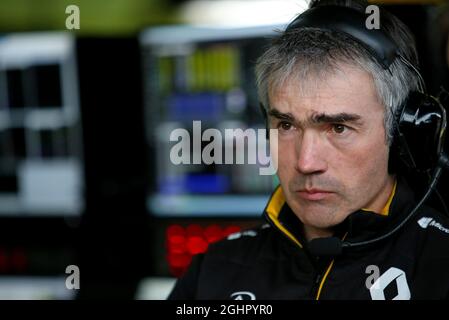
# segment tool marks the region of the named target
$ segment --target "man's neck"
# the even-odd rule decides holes
[[[307,241],[311,241],[313,239],[318,238],[322,238],[331,237],[334,233],[333,228],[317,228],[309,225],[309,226],[304,225],[303,230],[304,236]]]

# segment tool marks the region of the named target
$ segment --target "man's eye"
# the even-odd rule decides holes
[[[287,131],[291,129],[292,128],[292,124],[288,122],[281,121],[280,123],[279,121],[278,128],[279,128],[285,131]]]
[[[340,134],[344,133],[348,128],[344,125],[340,124],[333,124],[332,127],[332,129],[335,133]]]

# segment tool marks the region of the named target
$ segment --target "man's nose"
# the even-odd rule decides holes
[[[303,174],[316,174],[325,172],[327,169],[327,160],[330,155],[325,153],[325,149],[323,143],[317,133],[310,131],[305,130],[302,135],[298,140],[298,142],[296,145],[296,170]]]

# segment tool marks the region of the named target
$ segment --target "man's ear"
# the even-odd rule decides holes
[[[266,139],[269,140],[269,132],[268,117],[267,112],[265,108],[262,103],[259,103],[259,106],[262,114],[264,118],[266,130]]]

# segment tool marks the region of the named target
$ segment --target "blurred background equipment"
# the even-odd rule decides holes
[[[235,141],[226,141],[225,129],[263,129],[265,125],[259,113],[259,107],[253,73],[253,64],[275,29],[281,26],[266,26],[262,27],[235,29],[210,29],[198,27],[168,27],[154,28],[142,34],[141,41],[144,51],[144,68],[147,140],[157,162],[150,169],[155,181],[155,189],[148,200],[148,209],[157,216],[221,216],[238,215],[259,216],[266,204],[267,198],[274,185],[273,177],[260,175],[258,165],[248,164],[248,157],[245,164],[222,164],[173,164],[170,158],[170,151],[176,142],[169,141],[170,133],[178,128],[186,129],[193,141],[193,121],[201,119],[201,131],[213,128],[220,130],[223,139],[220,143],[223,155],[228,152],[236,153]],[[207,143],[203,141],[201,152]]]
[[[48,0],[2,0],[0,7],[0,299],[93,299],[97,298],[164,299],[178,277],[184,273],[194,255],[205,251],[210,244],[263,222],[260,217],[270,193],[278,182],[274,176],[259,176],[259,164],[205,164],[175,165],[170,160],[170,150],[177,143],[170,140],[170,132],[183,127],[192,136],[193,121],[201,121],[201,132],[213,127],[223,133],[225,129],[264,129],[256,93],[253,71],[255,61],[276,32],[307,7],[305,0],[213,0],[173,1],[150,0],[70,1]],[[440,1],[410,0],[381,1],[408,25],[416,36],[422,71],[431,93],[436,94],[442,84],[448,88],[446,59],[447,23]],[[80,30],[65,30],[66,5],[78,5],[80,10]],[[66,289],[67,265],[78,265],[80,270],[80,290]],[[447,199],[447,177],[443,177],[440,191]],[[222,134],[222,154],[231,151],[226,149],[227,138]],[[204,150],[208,143],[203,141],[199,150]]]
[[[84,186],[82,137],[79,97],[77,91],[78,82],[74,36],[66,33],[36,33],[8,34],[0,38],[0,220],[1,236],[0,251],[0,274],[16,276],[13,278],[0,276],[1,296],[4,300],[8,296],[27,299],[44,298],[56,298],[65,299],[74,297],[75,292],[66,290],[64,274],[66,262],[75,258],[73,236],[74,230],[62,222],[60,217],[73,221],[79,218],[85,208],[83,192]],[[56,273],[58,277],[47,277]],[[17,275],[28,275],[24,279]],[[45,232],[50,229],[51,235]]]
[[[0,74],[2,81],[0,116],[1,121],[0,186],[1,213],[8,214],[49,215],[54,214],[79,215],[85,207],[82,195],[83,182],[81,122],[77,88],[78,82],[75,55],[75,39],[69,34],[42,33],[9,35],[2,38],[0,44]]]
[[[254,63],[269,40],[282,25],[265,25],[252,27],[216,28],[192,26],[170,26],[148,29],[141,34],[140,39],[143,55],[144,98],[146,137],[149,154],[153,155],[148,168],[150,182],[147,197],[147,209],[152,218],[154,231],[152,233],[154,274],[169,278],[166,283],[173,283],[172,277],[177,277],[183,274],[190,263],[192,256],[207,250],[208,245],[243,229],[260,224],[260,217],[270,194],[277,182],[274,176],[259,175],[260,164],[249,164],[247,157],[245,164],[235,164],[236,145],[233,137],[226,137],[224,129],[263,129],[265,125],[259,109],[253,69]],[[232,152],[234,159],[233,164],[193,164],[175,165],[170,158],[170,150],[177,143],[169,140],[170,133],[179,128],[187,130],[193,146],[193,121],[201,120],[201,131],[213,128],[221,132],[221,154]],[[245,139],[245,151],[256,153]],[[201,154],[208,142],[203,141],[199,151]],[[188,156],[193,160],[195,149]]]

